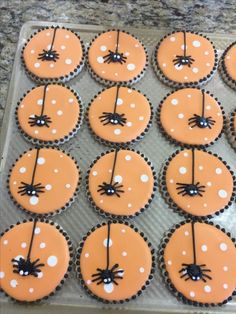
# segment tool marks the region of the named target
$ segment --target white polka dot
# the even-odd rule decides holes
[[[72,63],[72,60],[68,58],[65,60],[65,62],[68,66],[69,65]]]
[[[225,190],[222,189],[218,191],[218,194],[220,198],[226,198],[228,194]]]
[[[20,173],[25,173],[26,172],[26,168],[25,167],[21,167],[19,170]]]
[[[130,202],[128,205],[128,208],[131,208],[132,206],[132,204]]]
[[[209,55],[209,52],[207,51],[204,52],[205,55]]]
[[[39,68],[40,67],[40,63],[36,62],[34,65],[35,68]]]
[[[172,36],[171,38],[170,36],[170,41],[173,42],[177,39],[176,38]]]
[[[133,103],[131,105],[130,103],[130,108],[135,108],[136,105]]]
[[[179,113],[178,116],[179,119],[183,119],[184,118],[184,114],[183,113]]]
[[[37,164],[39,165],[43,165],[45,162],[45,158],[41,157],[40,156],[37,160]]]
[[[135,47],[138,48],[139,46],[139,44],[135,44]]]
[[[66,46],[62,45],[59,47],[63,50],[67,49],[66,48]]]
[[[114,181],[120,183],[122,183],[123,179],[122,176],[118,175],[117,174],[114,178]]]
[[[165,67],[166,67],[166,63],[163,63],[162,66]]]
[[[185,156],[183,157],[188,157],[188,153],[186,152],[185,151],[183,155]]]
[[[124,229],[122,229],[121,232],[124,233],[127,231]]]
[[[169,180],[170,183],[174,183],[174,180],[172,179]]]
[[[140,273],[144,273],[144,268],[142,267],[140,267],[139,270]]]
[[[74,99],[73,98],[69,98],[68,102],[71,103],[75,102],[74,101]]]
[[[40,243],[40,248],[42,249],[46,247],[46,244],[43,242]]]
[[[91,280],[87,280],[86,282],[89,286],[92,282]]]
[[[126,155],[125,158],[125,160],[130,161],[131,160],[131,156],[130,155]]]
[[[115,76],[118,76],[118,74],[119,73],[115,72]]]
[[[207,244],[206,246],[205,244],[201,246],[201,248],[202,252],[206,252],[208,248],[207,249]]]
[[[189,236],[189,232],[187,231],[185,231],[184,234],[185,236]]]
[[[40,132],[37,130],[35,130],[34,133],[37,134]]]
[[[58,169],[54,169],[54,173],[58,173],[60,171]]]
[[[40,234],[41,230],[39,227],[36,227],[34,233],[35,234]]]
[[[121,130],[119,129],[115,129],[114,132],[115,135],[120,135],[121,134]]]
[[[230,58],[230,56],[227,56],[226,59],[229,60]]]
[[[128,191],[131,191],[133,189],[130,187],[128,187]]]
[[[227,251],[228,247],[226,243],[220,243],[220,250],[224,252]]]
[[[24,105],[19,106],[22,108],[24,108]]]
[[[176,64],[175,67],[176,70],[182,70],[183,68],[183,66],[181,65]]]
[[[188,171],[187,170],[186,168],[182,166],[182,167],[179,168],[179,172],[180,174],[184,174]]]
[[[187,208],[190,208],[190,205],[187,205]]]
[[[192,72],[194,73],[198,73],[199,69],[197,67],[193,67]]]
[[[127,256],[127,252],[123,251],[122,254],[122,256]]]
[[[133,126],[132,125],[132,121],[131,123],[130,121],[125,124],[129,127]]]
[[[207,186],[212,186],[212,184],[209,180],[209,182],[207,182]]]
[[[198,40],[194,40],[192,43],[194,47],[200,47],[201,45],[201,44]]]
[[[185,46],[187,51],[188,46],[183,44],[182,44],[181,47],[182,50],[186,49],[185,48]]]
[[[97,174],[97,171],[93,171],[92,174],[93,176],[97,176],[98,172]]]
[[[215,172],[217,173],[215,174],[221,174],[222,173],[222,169],[220,168],[216,168]]]
[[[16,185],[17,183],[17,181],[14,181],[13,184]]]
[[[226,266],[224,266],[223,269],[225,272],[228,271],[228,267]]]
[[[52,185],[48,184],[45,186],[45,189],[49,191],[50,190],[52,189]]]
[[[17,280],[13,279],[10,281],[10,284],[12,288],[16,288],[16,287],[18,284]]]
[[[33,293],[34,291],[34,289],[33,288],[29,288],[29,293]]]
[[[54,68],[55,65],[52,63],[50,63],[49,66],[50,68]]]
[[[22,248],[26,248],[27,244],[24,242],[22,242],[21,245]]]
[[[143,173],[140,177],[140,180],[145,183],[148,182],[149,178],[148,175],[144,174]]]
[[[101,64],[105,61],[104,60],[102,56],[98,56],[100,57],[97,57],[97,61],[100,65]]]
[[[125,52],[124,54],[125,56],[129,56],[131,54],[129,52]]]
[[[178,104],[178,100],[176,99],[172,99],[171,102],[172,105],[177,105]]]
[[[182,255],[186,255],[186,251],[182,251]]]
[[[100,48],[100,50],[104,52],[105,51],[107,50],[107,47],[104,45],[103,44]]]
[[[43,272],[39,272],[37,278],[39,278],[39,279],[43,277]]]
[[[169,132],[172,132],[173,134],[174,130],[173,128],[169,130],[171,131]]]
[[[89,257],[89,253],[85,253],[85,257],[88,258]]]
[[[100,200],[101,205],[104,201],[102,200]]]
[[[5,245],[9,244],[8,243],[8,240],[4,240],[3,243]]]
[[[203,166],[201,165],[197,168],[199,168],[199,170],[203,170]]]
[[[57,113],[58,116],[60,116],[64,113],[60,110],[58,110]]]
[[[224,289],[228,289],[228,284],[224,283],[223,286]]]
[[[206,207],[207,207],[207,203],[204,203],[203,206]]]
[[[122,105],[123,104],[123,100],[120,98],[118,98],[116,103],[118,104],[116,105]]]
[[[139,121],[143,121],[144,119],[144,117],[143,116],[139,116]]]
[[[205,285],[204,287],[204,291],[208,293],[212,292],[211,291],[211,287],[209,285]]]
[[[31,54],[34,54],[35,52],[36,51],[32,49],[31,52]]]
[[[37,205],[39,201],[38,197],[34,196],[31,196],[30,199],[30,201],[29,201],[31,205]]]
[[[50,36],[50,32],[48,32],[47,31],[46,36]]]
[[[132,93],[132,89],[128,89],[128,93]]]
[[[108,246],[111,247],[113,243],[112,239],[110,237],[109,241]],[[103,244],[106,248],[107,246],[107,239],[104,239]]]
[[[185,78],[183,79],[188,80],[188,77],[186,76],[183,77]]]
[[[172,265],[172,261],[170,260],[168,260],[167,263],[168,265]]]
[[[0,271],[0,279],[4,278],[5,277],[5,273],[2,271]]]
[[[195,292],[194,291],[190,291],[190,297],[194,298],[195,296]]]
[[[47,260],[47,264],[51,267],[53,267],[57,265],[58,261],[57,257],[53,255],[49,256]]]
[[[136,70],[134,69],[136,68],[135,64],[130,63],[130,64],[127,65],[127,69],[130,71]]]
[[[208,104],[206,107],[207,110],[210,110],[211,108],[210,104],[209,106]]]
[[[71,37],[67,34],[68,35],[65,35],[66,40],[67,39]]]
[[[104,284],[104,285],[103,288],[104,286],[104,291],[107,293],[112,293],[114,289],[113,283],[109,283],[111,284]]]
[[[206,63],[206,66],[210,67],[212,65],[210,63]]]
[[[52,129],[52,134],[56,134],[57,132],[57,130],[56,129]]]

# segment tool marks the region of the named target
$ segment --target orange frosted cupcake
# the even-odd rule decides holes
[[[108,30],[97,35],[92,41],[88,49],[87,57],[88,67],[91,74],[96,80],[105,85],[113,85],[115,82],[123,85],[130,85],[140,80],[143,76],[148,63],[148,56],[145,48],[141,42],[135,37],[127,32],[119,30]]]
[[[227,47],[222,56],[220,60],[220,64],[219,68],[221,76],[226,84],[231,87],[231,88],[236,89],[236,74],[235,65],[236,67],[235,56],[234,58],[236,51],[236,42],[234,42],[229,46]]]
[[[68,81],[78,74],[79,74],[83,67],[85,58],[85,48],[79,36],[71,30],[63,27],[52,26],[50,27],[42,28],[35,32],[28,40],[24,46],[22,52],[22,60],[28,75],[35,81],[40,83],[57,82],[63,82]]]
[[[236,109],[232,112],[231,112],[228,118],[227,125],[226,133],[229,141],[232,147],[236,150]]]
[[[163,37],[155,49],[153,56],[153,65],[159,79],[166,84],[172,87],[190,87],[199,86],[207,83],[213,76],[217,68],[218,57],[217,56],[217,52],[211,41],[206,36],[193,32],[182,31],[180,32],[174,32]]]

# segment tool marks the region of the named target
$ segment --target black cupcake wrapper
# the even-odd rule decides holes
[[[38,84],[54,83],[58,83],[60,82],[64,83],[70,80],[76,76],[81,72],[83,68],[85,63],[85,59],[86,49],[84,44],[79,35],[71,29],[63,26],[62,27],[56,26],[48,26],[39,29],[32,34],[24,45],[21,51],[21,60],[27,74],[30,78]],[[52,29],[50,28],[54,29],[55,28],[64,29],[69,31],[76,35],[79,40],[81,44],[82,50],[82,58],[79,64],[75,69],[68,74],[59,77],[51,78],[46,78],[40,77],[36,75],[29,70],[28,69],[24,60],[23,54],[24,50],[31,39],[37,34],[42,31],[48,29]]]
[[[174,31],[164,36],[159,42],[154,50],[152,57],[152,64],[155,72],[160,81],[166,85],[167,85],[173,88],[194,87],[200,87],[204,85],[209,81],[211,80],[217,69],[218,63],[218,54],[216,49],[214,45],[210,39],[206,36],[201,33],[192,31],[186,30],[186,32],[204,37],[206,39],[212,44],[214,50],[215,58],[214,66],[208,75],[196,81],[183,83],[178,82],[171,80],[165,76],[165,75],[160,68],[157,61],[156,55],[159,48],[164,39],[171,35],[176,33],[178,31]]]
[[[236,133],[234,127],[234,120],[236,113],[236,107],[230,114],[227,121],[226,134],[228,140],[232,147],[236,150]]]
[[[11,300],[16,302],[20,304],[24,303],[25,304],[35,304],[40,303],[52,296],[58,291],[61,289],[65,281],[68,277],[70,272],[71,272],[73,265],[73,255],[74,257],[73,251],[74,251],[73,247],[72,242],[67,232],[57,223],[53,221],[43,218],[38,218],[39,223],[40,222],[47,223],[53,226],[63,235],[67,242],[69,253],[70,259],[68,265],[67,270],[60,282],[53,291],[49,294],[39,299],[32,301],[21,301],[16,299],[10,295],[5,292],[1,287],[0,290],[1,292],[2,290],[6,297],[9,297]],[[23,221],[19,221],[15,224],[10,225],[5,231],[0,234],[1,237],[7,232],[13,228],[17,225],[29,222],[33,222],[35,220],[32,218],[28,219],[24,219]]]
[[[168,191],[166,181],[166,172],[169,165],[173,158],[186,148],[181,148],[173,153],[164,163],[161,170],[159,174],[159,190],[163,198],[167,204],[173,211],[186,218],[198,219],[204,221],[208,219],[215,218],[213,217],[218,216],[221,214],[230,207],[235,199],[236,193],[236,178],[234,173],[230,167],[219,155],[203,149],[199,150],[207,153],[209,153],[208,154],[218,158],[227,168],[231,174],[232,175],[233,183],[233,189],[231,197],[228,203],[225,207],[220,209],[213,214],[210,215],[200,216],[193,215],[187,212],[178,206],[171,197]]]
[[[67,152],[61,149],[58,149],[58,147],[44,146],[40,146],[42,147],[34,147],[27,150],[22,153],[11,166],[9,172],[7,179],[7,187],[8,193],[15,206],[19,209],[31,215],[32,217],[37,218],[45,218],[51,216],[51,217],[55,215],[59,214],[63,212],[69,207],[71,206],[78,196],[79,190],[82,180],[82,174],[77,162],[76,159]],[[31,211],[26,209],[15,200],[10,191],[10,177],[13,169],[16,163],[24,154],[38,148],[43,149],[43,148],[48,149],[54,149],[65,154],[73,160],[76,166],[78,174],[79,174],[79,181],[78,181],[76,189],[72,197],[68,200],[66,204],[60,208],[52,212],[46,213],[41,214],[32,212]]]
[[[89,119],[89,110],[94,100],[102,93],[106,90],[108,89],[108,88],[104,88],[95,95],[91,100],[89,104],[86,109],[86,118],[85,118],[90,131],[94,138],[99,142],[104,145],[105,145],[116,148],[127,148],[131,145],[133,145],[142,140],[144,136],[148,133],[152,124],[153,117],[154,113],[153,112],[153,106],[147,96],[144,94],[139,90],[129,86],[123,86],[119,84],[118,85],[114,85],[110,87],[109,88],[115,87],[118,86],[126,87],[130,89],[138,92],[145,96],[147,100],[149,103],[151,113],[149,121],[143,132],[137,136],[137,137],[130,141],[124,142],[112,142],[104,139],[98,136],[93,130],[90,124]]]
[[[45,145],[54,146],[63,144],[68,141],[75,136],[78,131],[80,128],[83,122],[83,115],[84,111],[81,98],[77,92],[76,92],[70,87],[62,83],[50,83],[50,85],[56,85],[64,87],[71,91],[76,98],[78,102],[78,105],[80,109],[80,113],[75,127],[67,134],[62,138],[50,141],[34,138],[27,134],[22,128],[18,119],[18,110],[21,103],[27,94],[34,90],[36,88],[41,87],[39,86],[35,86],[23,94],[23,95],[18,102],[15,110],[15,114],[16,124],[20,132],[26,140],[30,142],[35,145],[41,146]],[[42,85],[40,86],[44,86],[46,85]]]
[[[187,148],[196,148],[200,149],[203,148],[203,149],[212,145],[218,140],[221,138],[225,128],[226,119],[225,112],[223,107],[219,101],[213,94],[208,91],[205,90],[198,87],[191,87],[198,90],[200,90],[214,98],[215,100],[218,104],[221,110],[223,118],[223,126],[221,131],[217,137],[211,142],[206,144],[202,144],[198,145],[188,144],[178,141],[170,136],[165,130],[162,125],[161,122],[160,117],[162,106],[165,101],[169,96],[173,94],[179,90],[186,89],[186,87],[183,87],[170,92],[163,98],[158,107],[157,110],[156,116],[157,124],[160,130],[162,135],[173,144],[177,146],[179,146]]]
[[[132,215],[116,215],[106,212],[102,209],[97,206],[93,200],[93,199],[89,190],[89,176],[91,169],[95,164],[98,160],[107,154],[113,152],[115,152],[115,148],[108,151],[101,153],[92,163],[89,168],[87,172],[86,179],[86,183],[87,197],[90,203],[97,213],[105,218],[112,219],[117,219],[121,221],[122,220],[133,218],[140,215],[142,213],[149,207],[154,197],[157,190],[157,184],[158,186],[156,173],[152,164],[146,156],[142,153],[133,149],[129,148],[125,148],[124,150],[126,150],[134,152],[140,155],[151,168],[154,181],[153,190],[151,196],[147,202],[144,207],[140,208],[140,210],[136,212]]]
[[[221,76],[221,77],[226,84],[231,88],[235,90],[236,90],[236,80],[232,79],[228,72],[225,63],[225,57],[228,52],[232,47],[232,46],[236,45],[236,41],[232,43],[226,48],[226,49],[223,53],[220,59],[219,66],[219,72]]]
[[[153,278],[156,266],[156,252],[152,245],[148,240],[148,238],[143,234],[145,233],[138,231],[140,230],[133,225],[134,224],[130,224],[127,222],[123,222],[119,220],[111,220],[110,222],[114,224],[119,223],[127,226],[131,228],[140,235],[147,244],[150,249],[150,250],[152,257],[152,265],[150,273],[148,279],[138,292],[131,297],[126,299],[120,300],[114,300],[110,301],[97,296],[97,295],[93,294],[92,292],[87,286],[84,281],[81,273],[80,262],[80,257],[83,247],[84,244],[88,236],[92,233],[97,229],[103,226],[107,225],[107,222],[104,222],[93,227],[82,239],[76,251],[75,260],[75,268],[78,279],[81,285],[89,295],[98,301],[102,302],[106,304],[122,304],[126,302],[128,302],[135,299],[139,296],[140,296],[150,283]]]
[[[219,306],[225,305],[228,302],[232,300],[232,296],[236,294],[236,290],[233,292],[234,293],[222,302],[220,303],[203,303],[195,301],[193,301],[187,298],[181,293],[180,293],[170,280],[168,272],[166,268],[164,257],[164,255],[165,249],[170,239],[176,230],[182,226],[188,223],[191,223],[192,219],[188,219],[186,220],[181,222],[174,225],[164,234],[159,246],[158,259],[158,264],[161,275],[164,282],[167,286],[167,287],[176,298],[180,301],[186,304],[196,306],[202,307]],[[236,249],[236,242],[235,238],[231,237],[233,236],[223,228],[217,224],[217,225],[210,221],[203,221],[196,219],[198,220],[195,219],[196,222],[207,224],[215,227],[220,230],[224,233],[231,239],[234,244]]]
[[[113,86],[114,84],[118,84],[121,86],[127,86],[132,85],[138,82],[144,75],[148,66],[149,61],[148,60],[148,54],[146,48],[140,40],[135,36],[129,32],[124,30],[120,29],[120,31],[129,35],[130,35],[140,42],[145,52],[146,56],[146,63],[142,71],[136,76],[131,80],[119,82],[107,80],[102,78],[97,74],[96,74],[92,68],[89,63],[88,57],[88,53],[91,46],[94,41],[101,35],[107,32],[113,31],[117,31],[119,29],[109,29],[107,30],[106,30],[97,34],[91,41],[88,47],[86,54],[86,61],[88,70],[91,76],[97,81],[101,84],[104,85],[109,86]]]

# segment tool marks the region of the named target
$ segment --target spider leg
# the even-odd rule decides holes
[[[40,271],[39,267],[42,267],[46,265],[42,263],[41,263],[37,265],[35,265],[37,271],[38,269]]]
[[[184,277],[188,276],[187,272],[183,274],[179,277],[181,278],[185,278]]]
[[[94,282],[98,281],[102,280],[101,277],[96,277],[98,278],[95,278],[91,281]],[[101,283],[103,281],[99,282]],[[99,283],[98,282],[98,284],[99,284]]]
[[[191,278],[189,277],[184,280],[187,281]]]
[[[111,268],[111,272],[114,272],[112,271],[118,267],[120,266],[117,264],[116,264]]]
[[[120,196],[117,192],[119,191],[117,191],[116,190],[115,195],[120,198]]]
[[[211,270],[209,269],[201,269],[202,272],[211,272]]]
[[[98,283],[97,281],[97,285],[101,284],[102,282],[103,284],[103,280],[101,279]]]
[[[118,284],[113,278],[113,282],[115,285],[119,285]]]
[[[118,271],[113,271],[113,274],[123,273],[125,271],[121,270],[116,270]]]
[[[207,279],[212,280],[212,277],[211,277],[206,274],[202,274],[202,278],[209,278]]]
[[[177,192],[179,193],[176,194],[180,195],[184,193],[184,189]]]
[[[184,196],[188,194],[188,193],[186,191],[181,195]],[[179,194],[179,193],[178,192],[178,194]]]
[[[117,189],[116,191],[119,193],[124,193],[124,191],[122,190]]]
[[[205,267],[207,265],[205,264],[202,264],[197,266],[201,267]]]
[[[181,269],[180,268],[179,273],[183,273],[181,272],[186,271],[186,267],[185,267]]]

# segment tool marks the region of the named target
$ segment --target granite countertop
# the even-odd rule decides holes
[[[225,33],[233,33],[236,25],[236,2],[233,0],[223,0],[219,1],[211,0],[131,0],[81,0],[77,1],[55,0],[1,0],[0,7],[0,54],[1,52],[0,65],[0,127],[6,100],[8,87],[10,79],[14,56],[20,30],[21,26],[27,21],[34,20],[61,22],[84,24],[93,24],[111,26],[127,26],[137,27],[147,26],[161,28],[178,29],[185,28],[199,31]]]

